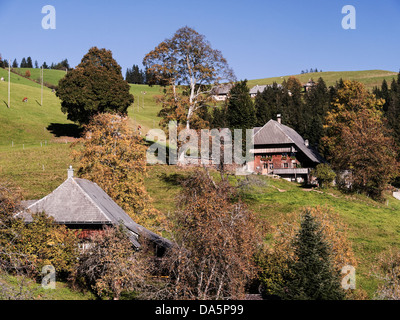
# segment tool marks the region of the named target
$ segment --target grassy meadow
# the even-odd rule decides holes
[[[323,78],[327,86],[333,85],[341,78],[344,80],[349,80],[358,81],[364,83],[365,87],[370,90],[376,86],[380,86],[385,78],[389,85],[393,78],[397,78],[397,72],[388,71],[382,70],[366,70],[364,71],[343,71],[325,72],[309,73],[305,74],[293,75],[295,77],[299,79],[302,84],[308,83],[309,79],[313,79],[315,82],[321,77]],[[290,76],[290,75],[286,76],[282,76],[260,79],[248,80],[248,85],[250,88],[256,85],[264,85],[271,84],[275,82],[281,84],[283,80],[287,80]]]
[[[48,83],[54,85],[58,85],[58,81],[65,76],[66,72],[66,71],[51,69],[43,69],[43,79],[44,83]],[[15,72],[23,76],[24,76],[27,70],[29,70],[31,74],[30,79],[36,81],[41,81],[41,69],[37,68],[14,68],[14,72]]]

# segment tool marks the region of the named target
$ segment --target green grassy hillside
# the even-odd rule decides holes
[[[58,81],[65,76],[66,72],[67,71],[48,69],[43,69],[43,81],[50,84],[54,85],[58,85]],[[31,68],[15,68],[14,71],[19,74],[24,75],[27,70],[29,70],[31,74],[30,79],[41,82],[40,81],[40,77],[41,69]]]
[[[34,145],[46,140],[49,142],[57,135],[62,134],[62,127],[74,126],[61,111],[60,106],[60,101],[50,89],[44,87],[43,92],[43,105],[41,105],[41,90],[40,85],[16,75],[12,73],[11,96],[10,106],[8,106],[8,85],[7,81],[0,81],[0,121],[1,125],[0,136],[0,146],[17,145]],[[26,103],[22,101],[25,97],[29,99]],[[4,70],[0,69],[0,77]]]
[[[136,85],[130,84],[130,93],[134,96],[135,100],[134,104],[129,108],[128,113],[135,127],[140,124],[143,132],[147,132],[150,129],[154,128],[158,128],[158,125],[161,118],[157,116],[161,106],[156,103],[155,97],[162,94],[162,89],[160,86]]]
[[[375,86],[380,86],[385,78],[388,81],[389,85],[393,78],[397,78],[397,72],[388,71],[380,70],[367,70],[363,71],[345,71],[323,72],[311,73],[295,75],[292,75],[300,80],[304,85],[310,79],[317,81],[321,76],[328,86],[333,85],[341,78],[344,80],[353,80],[361,82],[365,84],[366,88],[371,89]],[[284,79],[288,79],[290,75],[286,76],[282,76],[262,79],[249,80],[248,85],[250,88],[256,85],[262,85],[271,84],[274,82],[281,84]]]

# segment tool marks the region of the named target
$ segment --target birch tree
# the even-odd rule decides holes
[[[172,38],[167,39],[162,42],[145,56],[143,63],[147,71],[153,74],[152,81],[148,84],[159,84],[165,86],[171,86],[173,90],[175,100],[178,101],[180,95],[188,96],[188,100],[186,112],[186,128],[190,129],[191,120],[195,112],[212,100],[212,89],[220,83],[235,81],[235,75],[220,51],[212,48],[210,42],[206,40],[205,36],[186,26],[180,29],[174,34]],[[184,86],[182,91],[178,90],[177,86]]]

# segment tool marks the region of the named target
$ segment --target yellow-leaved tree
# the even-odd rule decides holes
[[[146,190],[144,183],[146,172],[146,147],[143,139],[132,130],[127,117],[104,113],[94,116],[85,127],[83,137],[76,142],[81,146],[74,149],[71,156],[79,163],[78,176],[92,181],[96,183],[120,206],[127,212],[134,221],[152,230],[160,225],[163,219],[161,213],[152,206],[151,199]]]

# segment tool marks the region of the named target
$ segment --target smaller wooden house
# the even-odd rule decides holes
[[[40,200],[33,200],[24,202],[25,209],[15,215],[21,217],[28,223],[32,221],[32,213],[44,212],[48,215],[53,217],[56,223],[64,225],[71,229],[79,230],[83,241],[92,234],[101,231],[106,226],[118,226],[121,224],[125,227],[129,238],[136,249],[141,247],[140,241],[142,237],[154,245],[157,255],[162,255],[165,250],[173,244],[168,240],[147,229],[133,221],[128,214],[107,195],[97,184],[85,179],[77,178],[73,176],[73,168],[68,169],[68,179],[52,192]]]
[[[226,83],[228,84],[222,84],[215,87],[211,90],[211,94],[214,100],[219,101],[223,101],[227,100],[228,97],[231,89],[232,89],[233,85],[230,83]]]
[[[307,83],[303,85],[304,91],[306,92],[312,89],[316,84],[311,78]]]
[[[251,98],[255,98],[256,97],[258,93],[262,93],[263,92],[269,87],[274,87],[274,85],[257,85],[253,87],[249,90],[249,93]],[[283,86],[280,84],[276,84],[276,87],[279,89],[283,89]]]
[[[290,181],[304,182],[306,183],[311,181],[311,170],[321,163],[325,162],[321,155],[315,150],[309,146],[308,141],[303,139],[296,131],[289,127],[282,124],[280,115],[277,116],[277,121],[273,120],[268,121],[263,127],[257,127],[253,129],[254,145],[254,149],[250,151],[254,154],[254,161],[248,163],[247,167],[251,172],[267,175],[275,175]]]

